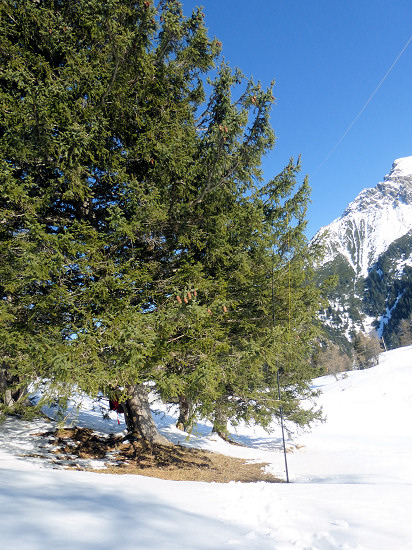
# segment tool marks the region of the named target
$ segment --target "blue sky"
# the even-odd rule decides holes
[[[247,77],[252,76],[266,86],[275,78],[274,94],[276,101],[272,115],[272,125],[278,138],[275,149],[265,158],[264,165],[266,180],[275,175],[287,164],[289,157],[302,155],[302,174],[308,174],[312,192],[308,214],[308,237],[338,217],[363,188],[375,186],[390,170],[394,159],[412,155],[412,40],[385,79],[381,82],[412,35],[412,0],[206,0],[202,2],[182,0],[185,13],[189,15],[195,6],[204,6],[205,20],[211,37],[216,36],[223,44],[223,55],[232,67],[238,66]],[[378,86],[378,90],[365,105]],[[352,123],[349,132],[341,139]],[[354,121],[364,107],[362,114]]]

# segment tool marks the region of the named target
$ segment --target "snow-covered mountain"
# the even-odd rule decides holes
[[[340,217],[319,231],[318,236],[327,232],[327,253],[323,263],[333,260],[339,254],[345,258],[358,276],[367,277],[369,270],[392,243],[412,230],[412,156],[395,160],[389,173],[382,182],[373,188],[364,189],[348,207]]]
[[[331,306],[325,314],[325,322],[333,331],[349,340],[355,331],[369,332],[372,327],[376,328],[380,336],[384,335],[392,347],[397,346],[396,330],[400,320],[409,316],[412,310],[411,296],[412,272],[412,156],[395,160],[389,174],[375,187],[362,190],[340,217],[319,231],[315,238],[324,237],[326,246],[326,253],[319,271],[321,277],[332,274],[339,274],[339,284],[330,294]]]

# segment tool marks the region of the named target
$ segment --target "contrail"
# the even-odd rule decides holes
[[[412,35],[409,39],[399,54],[377,86],[366,102],[362,108],[350,124],[336,144],[321,163],[315,171],[314,173],[315,175],[326,162],[334,152],[349,132],[366,108],[374,96],[388,76],[412,40]]]

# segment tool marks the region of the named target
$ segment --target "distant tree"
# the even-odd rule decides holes
[[[407,346],[412,345],[412,315],[410,315],[408,319],[402,319],[399,324],[399,328],[398,330],[400,345],[403,346]]]
[[[347,354],[343,353],[337,345],[330,341],[323,343],[315,354],[313,360],[316,367],[321,374],[333,374],[336,378],[338,373],[349,371],[353,368],[353,361]]]
[[[381,350],[380,342],[376,334],[368,335],[358,332],[354,337],[353,341],[355,364],[358,369],[364,369],[372,367],[378,363]]]
[[[281,406],[275,392],[277,368],[284,366],[282,406],[290,419],[305,425],[319,415],[299,402],[313,395],[308,350],[318,331],[316,316],[322,301],[322,291],[311,280],[312,265],[318,250],[308,248],[304,233],[309,191],[308,181],[296,182],[301,163],[292,160],[280,174],[264,185],[260,167],[262,157],[275,143],[269,120],[273,99],[271,87],[264,89],[224,63],[216,69],[221,43],[208,39],[201,9],[184,18],[179,1],[165,0],[156,7],[150,1],[6,0],[0,4],[1,59],[0,86],[0,190],[0,337],[5,385],[3,406],[11,383],[14,391],[36,379],[48,378],[52,395],[63,397],[78,388],[94,396],[100,391],[124,401],[128,428],[151,442],[162,442],[149,411],[147,384],[165,400],[191,404],[189,414],[266,423]],[[205,94],[205,78],[213,72]]]

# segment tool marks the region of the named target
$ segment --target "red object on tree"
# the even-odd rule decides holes
[[[119,414],[124,414],[124,411],[122,406],[118,401],[114,400],[109,400],[109,402],[110,410],[114,410],[115,411]]]

